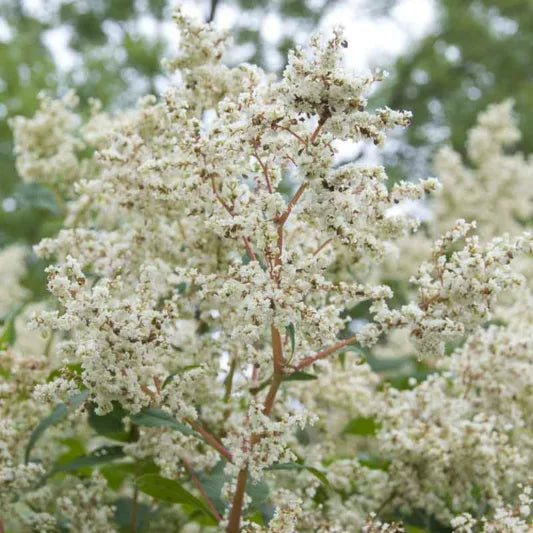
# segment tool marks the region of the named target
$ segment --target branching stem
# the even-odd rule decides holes
[[[208,431],[195,421],[191,419],[184,419],[188,424],[199,433],[200,433],[207,443],[217,450],[224,458],[231,462],[234,460],[230,452]]]
[[[357,336],[353,336],[351,337],[339,342],[332,346],[312,356],[309,356],[301,360],[298,364],[293,367],[296,370],[300,370],[310,365],[316,361],[327,356],[343,347],[347,345],[352,344],[358,341]]]
[[[200,480],[194,471],[190,462],[183,458],[182,461],[189,474],[190,477],[193,483],[204,499],[206,503],[217,522],[220,522],[222,518],[221,517],[213,503],[206,492]]]

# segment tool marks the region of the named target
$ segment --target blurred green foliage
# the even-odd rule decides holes
[[[512,97],[515,101],[515,110],[520,119],[519,126],[524,136],[518,148],[527,153],[533,152],[533,68],[531,62],[533,55],[533,3],[529,0],[479,0],[468,2],[461,0],[439,0],[436,27],[422,40],[412,46],[407,54],[400,57],[390,69],[392,76],[379,96],[379,102],[394,108],[410,109],[414,115],[413,125],[407,130],[407,139],[413,147],[430,147],[425,153],[426,160],[419,172],[427,172],[427,161],[436,146],[448,141],[461,153],[465,153],[466,132],[474,125],[477,114],[490,104]],[[407,166],[414,161],[406,149]]]

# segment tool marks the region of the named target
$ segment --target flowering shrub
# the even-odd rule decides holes
[[[282,78],[278,80],[247,64],[230,69],[221,62],[227,38],[209,25],[198,24],[176,11],[175,19],[182,33],[181,54],[166,64],[179,81],[159,99],[149,95],[134,109],[111,116],[94,101],[89,119],[78,116],[72,92],[57,102],[44,97],[36,117],[13,119],[18,170],[23,179],[39,181],[54,189],[65,209],[64,227],[55,237],[43,240],[34,251],[51,262],[47,270],[51,300],[28,307],[9,307],[2,335],[0,403],[0,513],[4,531],[256,531],[283,532],[404,531],[415,531],[417,515],[461,531],[527,531],[531,524],[528,473],[532,465],[533,314],[527,277],[531,267],[533,237],[522,229],[531,213],[532,162],[503,150],[518,137],[508,102],[487,110],[471,133],[467,152],[476,167],[468,169],[457,154],[443,149],[436,161],[448,189],[429,200],[438,216],[414,234],[420,223],[401,207],[439,189],[437,179],[389,184],[384,167],[336,163],[339,141],[384,143],[386,130],[409,124],[410,113],[383,109],[367,111],[365,94],[380,76],[353,77],[343,68],[342,55],[349,44],[340,31],[292,52]],[[31,323],[45,338],[26,334],[19,313],[31,314]],[[14,279],[6,290],[15,304],[24,298]],[[480,236],[470,236],[478,218]]]

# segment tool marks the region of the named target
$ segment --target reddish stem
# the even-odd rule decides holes
[[[302,137],[297,134],[292,130],[288,127],[281,125],[276,125],[276,128],[278,128],[286,131],[296,138],[299,142],[305,145],[307,145],[307,142]]]
[[[186,422],[199,433],[202,435],[206,442],[214,448],[225,458],[232,463],[233,459],[231,453],[210,433],[199,424],[195,421],[191,419],[185,419]]]
[[[347,345],[358,341],[356,336],[353,336],[340,342],[312,356],[309,356],[301,360],[298,364],[293,367],[296,370],[300,370],[310,365],[316,361],[330,354]]]
[[[267,188],[269,193],[273,192],[272,186],[269,178],[267,166],[264,164],[257,153],[258,152],[254,152],[254,155],[259,163],[262,169],[263,173],[265,177]]]
[[[242,239],[246,249],[251,261],[257,261],[256,255],[255,254],[247,237],[243,237]]]
[[[237,484],[229,517],[226,533],[239,533],[244,496],[248,474],[248,469],[244,469],[239,472],[237,479]]]
[[[195,473],[189,461],[182,459],[182,461],[188,472],[190,476],[192,481],[205,500],[211,512],[217,521],[220,522],[222,518],[215,507],[212,501],[207,494],[204,489],[199,478]]]
[[[321,116],[318,122],[317,126],[313,132],[310,138],[310,142],[313,143],[316,139],[321,129],[325,123],[327,119],[327,116],[323,115],[324,116]]]
[[[300,185],[300,186],[290,201],[285,212],[281,216],[278,220],[278,224],[282,226],[286,221],[289,217],[294,207],[299,200],[309,183],[305,182]]]
[[[315,256],[324,248],[333,240],[333,238],[329,238],[324,242],[314,251],[313,256]]]

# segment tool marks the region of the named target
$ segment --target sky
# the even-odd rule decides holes
[[[398,0],[386,17],[380,17],[371,0],[341,0],[326,12],[319,29],[326,33],[335,26],[343,25],[351,45],[346,57],[348,66],[357,71],[363,71],[375,66],[380,66],[392,63],[393,59],[407,49],[410,43],[418,39],[431,30],[436,18],[436,9],[434,0]],[[293,23],[292,27],[275,15],[270,15],[258,21],[261,27],[261,34],[266,41],[274,43],[281,37],[283,31],[290,32],[298,43],[304,44],[308,37],[308,29]],[[46,43],[52,51],[58,63],[67,69],[73,66],[77,58],[67,49],[68,32],[67,28],[57,28],[47,32]],[[147,36],[164,33],[171,44],[180,40],[172,21],[157,25],[155,20],[147,16],[139,20],[139,30]],[[220,1],[214,21],[218,27],[230,29],[239,20],[240,12],[228,2]],[[185,11],[204,19],[209,2],[194,0],[183,0],[174,4],[183,4]],[[55,0],[23,0],[25,7],[35,13],[46,16],[47,5]],[[271,68],[276,68],[283,58],[273,56]],[[320,3],[325,0],[306,0]],[[248,13],[247,17],[253,17],[254,13]],[[242,50],[244,60],[247,51]]]

